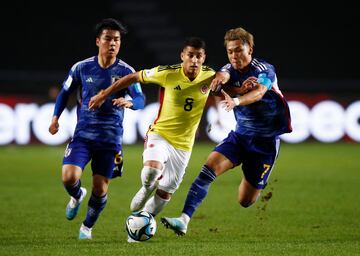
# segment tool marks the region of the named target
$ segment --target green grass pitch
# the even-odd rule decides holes
[[[279,158],[269,180],[269,184],[256,204],[246,209],[240,207],[236,201],[238,186],[243,174],[239,168],[234,169],[217,178],[212,185],[208,196],[193,217],[186,236],[178,237],[172,232],[161,225],[159,220],[160,216],[178,216],[181,212],[186,194],[191,183],[198,173],[208,154],[213,149],[214,144],[196,144],[183,183],[163,212],[157,216],[158,229],[155,236],[147,242],[132,244],[127,244],[124,222],[129,213],[130,200],[140,186],[140,177],[142,145],[124,145],[125,163],[125,173],[123,177],[113,180],[110,186],[108,203],[93,230],[93,240],[80,242],[77,238],[80,225],[85,215],[88,196],[83,204],[77,217],[72,222],[65,219],[65,207],[69,199],[61,183],[61,163],[64,147],[28,146],[9,146],[0,148],[0,255],[137,255],[274,255],[359,255],[360,249],[360,143],[321,144],[308,142],[303,144],[287,144],[283,143]],[[82,180],[83,185],[91,190],[91,171],[87,167]]]

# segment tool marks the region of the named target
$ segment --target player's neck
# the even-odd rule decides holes
[[[200,72],[199,71],[195,72],[189,72],[184,69],[184,75],[191,81],[195,80],[196,78]]]
[[[113,64],[115,63],[116,59],[116,57],[110,58],[103,57],[99,55],[98,58],[98,64],[103,68],[107,68]]]

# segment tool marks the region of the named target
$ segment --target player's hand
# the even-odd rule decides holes
[[[250,91],[256,87],[257,83],[257,78],[252,76],[253,77],[248,77],[242,84],[241,88],[244,92],[241,94],[245,94],[249,91]]]
[[[219,78],[214,78],[211,83],[210,86],[211,91],[217,92],[220,91],[223,84],[223,80]]]
[[[49,132],[53,135],[57,133],[59,129],[58,119],[57,117],[53,117],[52,121],[48,129]]]
[[[223,72],[218,72],[215,77],[212,81],[210,85],[210,87],[211,91],[215,92],[219,92],[221,89],[222,85],[226,83],[228,80],[228,78],[221,73]]]
[[[114,106],[122,107],[127,108],[131,108],[133,105],[134,104],[130,101],[124,99],[126,98],[122,97],[119,97],[121,98],[113,99],[112,101]]]
[[[89,110],[93,110],[100,107],[105,101],[105,97],[103,95],[103,91],[100,91],[99,93],[92,97],[91,98],[89,102],[89,106],[88,104]]]
[[[231,111],[236,105],[235,103],[229,94],[227,94],[222,88],[221,93],[224,95],[225,99],[221,101],[220,100],[220,104],[224,107],[227,112]]]

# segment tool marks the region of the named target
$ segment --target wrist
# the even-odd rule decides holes
[[[232,99],[235,104],[235,106],[239,106],[240,105],[240,101],[238,97],[236,97],[232,98]]]

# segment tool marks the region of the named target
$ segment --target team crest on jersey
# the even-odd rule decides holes
[[[118,76],[112,76],[111,79],[111,83],[113,83],[121,78]]]
[[[202,94],[206,94],[207,93],[209,89],[208,85],[202,85],[200,89],[200,90]]]

